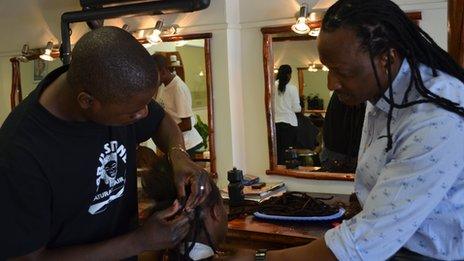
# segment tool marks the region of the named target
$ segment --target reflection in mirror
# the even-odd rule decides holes
[[[331,74],[319,61],[316,45],[315,37],[308,35],[298,35],[292,32],[290,24],[281,26],[260,28],[263,35],[263,61],[265,85],[265,104],[268,135],[270,169],[265,172],[271,175],[280,175],[312,179],[353,181],[359,142],[361,135],[365,109],[365,105],[354,107],[348,107],[338,101],[337,96],[331,95],[327,88],[327,76]],[[298,87],[298,92],[302,109],[302,113],[295,113],[298,119],[297,140],[291,149],[284,147],[279,149],[284,155],[279,161],[278,154],[278,135],[277,130],[279,121],[276,109],[276,98],[279,94],[275,82],[279,67],[284,64],[289,64],[293,70],[288,84]],[[421,18],[421,12],[406,13],[416,24]],[[316,29],[321,27],[321,21],[310,21],[309,26]],[[311,148],[311,141],[315,139],[317,143],[315,147]],[[320,133],[314,136],[314,126]]]
[[[269,51],[273,54],[273,59],[269,60],[274,69],[273,80],[277,80],[272,91],[273,102],[272,111],[274,123],[274,132],[271,136],[274,143],[270,148],[275,148],[276,153],[270,150],[270,155],[275,155],[276,164],[267,173],[319,179],[353,180],[354,170],[351,165],[339,164],[344,158],[340,157],[334,158],[334,156],[341,156],[326,148],[325,141],[338,144],[337,149],[346,145],[346,135],[342,135],[343,139],[333,139],[332,135],[339,135],[340,124],[333,124],[339,121],[345,123],[336,113],[326,111],[333,107],[332,94],[328,89],[327,84],[328,70],[320,63],[315,38],[306,36],[297,36],[290,32],[280,32],[269,35]],[[301,110],[295,110],[291,113],[296,117],[297,123],[294,127],[296,133],[294,140],[288,130],[290,125],[282,123],[279,97],[283,95],[278,88],[280,80],[285,78],[278,74],[282,65],[289,65],[292,71],[287,85],[290,89],[295,88],[297,97]],[[356,133],[361,133],[362,123],[356,126]],[[326,122],[327,113],[329,115],[330,123]],[[288,125],[284,131],[282,125]],[[288,142],[289,136],[293,142]]]
[[[183,132],[187,151],[196,162],[215,174],[214,157],[214,150],[211,149],[214,144],[212,138],[212,108],[210,108],[208,83],[210,78],[210,69],[206,66],[210,64],[205,58],[205,54],[210,53],[205,48],[205,43],[210,39],[189,39],[191,40],[167,41],[153,45],[145,46],[157,63],[160,70],[161,85],[154,99],[172,116]]]
[[[280,106],[279,99],[275,99],[274,108],[276,127],[277,165],[285,165],[285,151],[290,147],[294,148],[298,157],[298,166],[320,172],[341,173],[351,173],[355,172],[365,109],[365,104],[354,107],[347,106],[340,102],[335,94],[328,90],[327,81],[328,69],[319,62],[316,41],[311,39],[296,39],[292,41],[278,41],[286,36],[279,35],[275,37],[272,46],[275,68],[286,64],[293,68],[297,68],[296,73],[293,69],[288,86],[298,86],[298,91],[301,109],[301,113],[295,110],[298,121],[294,125],[296,140],[292,143],[286,142],[291,134],[287,130],[292,127],[287,125],[283,135],[282,119],[280,119]],[[275,95],[280,92],[276,91],[274,97],[279,97],[283,95]],[[279,78],[278,72],[274,77]]]

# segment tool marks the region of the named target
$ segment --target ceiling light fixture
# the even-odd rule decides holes
[[[317,72],[318,70],[316,67],[315,63],[311,63],[308,67],[307,71],[308,70],[310,72]]]
[[[300,8],[299,15],[299,16],[296,23],[292,25],[291,29],[296,33],[299,34],[306,34],[310,32],[310,28],[306,22],[307,12],[307,6],[306,4],[302,4]]]
[[[16,59],[17,59],[21,62],[28,62],[29,60],[28,56],[29,54],[29,46],[28,44],[24,44],[21,51],[21,55],[17,56]]]
[[[148,41],[153,44],[157,44],[162,42],[162,40],[160,36],[163,28],[163,20],[158,20],[156,23],[155,27],[153,30],[152,34],[149,36],[147,38]]]
[[[318,37],[320,33],[320,28],[314,28],[309,31],[309,35],[314,37]]]
[[[51,55],[53,47],[53,42],[49,41],[47,44],[46,49],[45,48],[44,53],[39,56],[42,59],[46,61],[53,61],[54,59]]]
[[[161,34],[164,35],[172,35],[177,34],[177,30],[179,27],[179,25],[175,24],[173,24],[169,26],[162,27]]]

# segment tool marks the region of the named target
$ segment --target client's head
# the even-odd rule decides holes
[[[218,188],[212,179],[210,179],[211,192],[197,210],[199,220],[193,221],[192,224],[198,227],[192,227],[190,232],[186,240],[210,245],[208,237],[211,239],[212,246],[217,246],[224,240],[227,230],[227,213],[224,207],[220,193]],[[177,197],[177,192],[170,166],[166,159],[156,156],[156,163],[153,170],[142,175],[142,183],[145,193],[151,198],[155,200],[155,204],[154,211],[159,211],[170,207]],[[195,221],[203,221],[205,227],[202,230],[200,222]],[[188,198],[189,189],[187,186],[186,190]]]

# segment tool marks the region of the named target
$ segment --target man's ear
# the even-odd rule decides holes
[[[394,48],[390,48],[390,49],[382,54],[381,57],[380,61],[382,68],[386,70],[386,69],[388,66],[388,58],[390,58],[390,62],[392,66],[399,62],[400,60],[399,54],[397,50]]]
[[[77,95],[77,100],[81,108],[85,110],[91,108],[94,104],[96,101],[94,97],[88,93],[83,91]]]

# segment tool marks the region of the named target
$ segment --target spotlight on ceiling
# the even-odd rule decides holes
[[[53,47],[53,42],[49,41],[47,44],[46,49],[45,48],[44,53],[39,56],[42,59],[46,61],[53,61],[54,59],[51,55],[51,54]]]
[[[292,25],[291,29],[296,33],[299,34],[306,34],[310,32],[310,28],[307,24],[306,22],[307,12],[307,5],[303,4],[300,8],[299,16],[297,19],[296,23]]]
[[[314,28],[309,31],[309,35],[313,37],[318,37],[320,33],[320,28]]]
[[[162,42],[162,40],[160,36],[162,31],[163,26],[163,22],[162,20],[158,20],[156,23],[155,27],[153,30],[152,34],[149,36],[147,38],[148,41],[153,44],[157,44]]]

